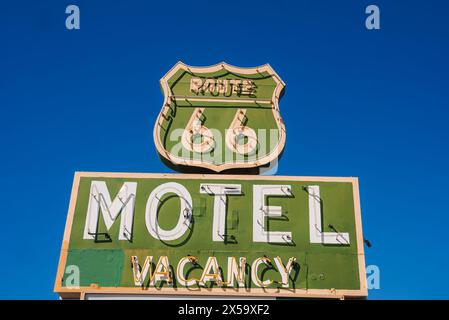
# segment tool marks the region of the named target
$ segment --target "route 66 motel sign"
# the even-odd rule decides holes
[[[54,291],[64,298],[85,298],[91,295],[104,295],[145,297],[166,295],[189,296],[315,297],[330,298],[365,297],[367,293],[358,182],[357,178],[282,176],[263,176],[247,174],[206,174],[200,171],[252,170],[277,159],[285,146],[285,130],[278,104],[285,85],[271,67],[239,68],[222,63],[211,67],[192,67],[178,62],[161,81],[165,102],[154,127],[154,139],[159,156],[171,167],[180,171],[194,169],[197,174],[172,174],[79,172],[75,174]]]

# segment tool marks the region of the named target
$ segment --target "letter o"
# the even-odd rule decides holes
[[[161,185],[154,189],[149,196],[146,206],[145,217],[146,226],[149,232],[154,238],[162,240],[175,240],[181,237],[186,231],[190,225],[192,214],[192,199],[190,194],[186,188],[179,183],[169,182]],[[160,227],[157,220],[158,206],[162,197],[168,193],[175,193],[180,199],[181,207],[180,216],[176,226],[170,230],[165,230]]]

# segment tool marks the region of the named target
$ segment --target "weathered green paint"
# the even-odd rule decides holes
[[[123,260],[124,260],[125,252],[120,249],[84,249],[70,249],[68,254],[67,265],[75,265],[79,267],[80,271],[80,286],[88,286],[92,283],[100,284],[103,286],[119,286],[124,267]],[[63,284],[67,278],[68,274],[65,274],[63,278]]]

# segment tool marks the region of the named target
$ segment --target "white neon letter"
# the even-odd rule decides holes
[[[153,256],[147,256],[144,263],[143,267],[141,268],[139,264],[137,256],[131,256],[131,262],[133,274],[134,284],[137,286],[141,286],[144,284],[146,276],[147,276],[148,272],[150,273],[150,280],[153,276],[152,267],[152,262]]]
[[[209,257],[204,268],[200,281],[200,285],[205,286],[205,283],[210,281],[219,284],[221,284],[222,280],[220,273],[218,262],[217,263],[216,257]]]
[[[188,256],[182,258],[181,259],[178,264],[177,269],[177,280],[179,284],[186,287],[195,285],[198,282],[194,279],[186,279],[184,275],[184,268],[187,263],[191,262],[196,260],[196,257]]]
[[[310,239],[310,243],[335,244],[346,245],[350,244],[349,237],[349,233],[331,232],[322,232],[321,208],[321,204],[320,191],[319,186],[309,186],[307,187],[309,198],[309,221]]]
[[[235,257],[228,257],[227,279],[229,287],[234,287],[234,279],[236,279],[239,287],[245,287],[245,276],[246,258],[244,257],[240,257],[238,265]]]
[[[137,182],[125,182],[119,191],[115,199],[112,202],[106,183],[103,181],[92,181],[90,191],[86,222],[84,232],[83,239],[94,239],[97,233],[98,219],[98,212],[100,208],[107,230],[109,230],[121,212],[122,212],[119,233],[119,240],[130,240],[132,236],[132,231],[134,211],[135,198],[137,186]]]
[[[200,193],[214,195],[214,211],[213,218],[212,237],[213,241],[224,241],[226,232],[226,211],[227,195],[237,195],[241,194],[241,185],[235,184],[200,184]]]
[[[254,284],[259,287],[266,287],[272,284],[273,282],[272,280],[268,279],[264,281],[261,281],[257,273],[258,273],[258,269],[261,264],[266,264],[266,265],[270,264],[270,259],[265,257],[261,257],[256,259],[253,263],[251,267],[251,272],[252,276],[251,277]]]
[[[279,272],[281,275],[282,281],[282,285],[285,289],[289,287],[289,275],[291,272],[293,268],[293,266],[297,258],[291,257],[288,262],[286,267],[284,265],[282,261],[282,260],[279,256],[274,258],[275,263]]]
[[[265,206],[265,196],[271,195],[282,196],[291,196],[292,194],[290,185],[253,185],[253,242],[260,242],[283,243],[291,243],[292,241],[291,232],[284,232],[266,231],[264,226],[266,217],[282,216],[282,208],[279,206]]]
[[[175,240],[181,237],[187,230],[190,224],[192,216],[192,199],[190,194],[186,188],[179,183],[169,182],[170,183],[165,183],[159,186],[152,191],[149,197],[146,205],[145,218],[146,226],[149,232],[154,238],[162,240]],[[177,225],[171,230],[165,230],[161,229],[157,221],[158,209],[159,204],[163,196],[168,193],[174,193],[180,198],[181,206],[180,216]]]
[[[171,275],[170,272],[170,267],[169,263],[168,258],[167,256],[161,256],[159,259],[158,263],[156,265],[154,272],[151,277],[150,284],[150,285],[154,286],[157,281],[165,281],[169,284],[172,284],[173,280]]]

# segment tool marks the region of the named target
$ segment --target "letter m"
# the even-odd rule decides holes
[[[132,236],[132,231],[134,211],[135,199],[137,186],[137,182],[124,182],[117,195],[112,202],[106,183],[103,181],[92,181],[90,191],[85,228],[84,229],[84,239],[96,239],[99,216],[99,211],[101,211],[107,230],[109,231],[111,227],[120,214],[121,212],[121,218],[119,236],[119,240],[130,240]]]

